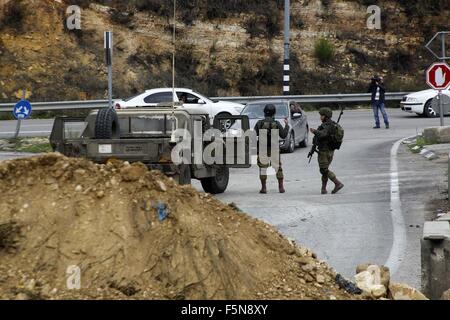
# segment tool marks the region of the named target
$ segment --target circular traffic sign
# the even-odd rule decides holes
[[[444,62],[439,62],[441,63],[436,63],[431,66],[427,71],[426,78],[427,83],[432,89],[439,90],[444,90],[450,86],[450,66]]]
[[[21,120],[26,119],[30,117],[32,112],[32,107],[30,102],[26,100],[20,100],[15,106],[13,112],[15,118]]]

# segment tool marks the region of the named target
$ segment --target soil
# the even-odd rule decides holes
[[[0,162],[0,299],[357,299],[338,288],[335,280],[336,274],[310,251],[287,240],[274,228],[239,211],[231,205],[223,204],[208,194],[200,193],[190,186],[181,186],[157,171],[148,171],[145,165],[114,161],[101,165],[82,159],[70,159],[58,154],[48,154],[31,158]],[[79,290],[71,290],[74,278],[77,268],[81,271]]]

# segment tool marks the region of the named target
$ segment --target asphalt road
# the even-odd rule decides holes
[[[439,119],[425,119],[396,110],[388,110],[391,118],[391,130],[373,130],[373,120],[370,110],[347,111],[341,122],[347,133],[342,149],[336,153],[332,169],[346,186],[339,195],[320,195],[321,182],[316,157],[310,165],[307,161],[308,149],[297,149],[295,153],[281,155],[286,179],[287,194],[278,194],[275,176],[269,177],[269,195],[259,195],[258,168],[232,170],[229,187],[226,193],[218,197],[225,202],[233,202],[244,211],[275,226],[286,236],[316,252],[321,260],[325,260],[337,271],[348,277],[353,276],[357,264],[369,262],[383,264],[387,262],[394,267],[393,278],[420,288],[420,252],[419,241],[422,230],[415,226],[423,224],[427,186],[434,184],[433,169],[416,164],[412,165],[407,161],[411,155],[400,145],[398,160],[391,157],[392,148],[399,139],[415,135],[425,127],[439,125]],[[22,123],[22,136],[46,136],[51,130],[52,120],[32,120]],[[10,136],[15,130],[15,121],[2,121],[0,125],[0,138]],[[319,124],[318,113],[308,113],[310,125],[316,128]],[[201,191],[201,185],[195,181],[194,185]],[[399,193],[401,202],[394,202]]]
[[[373,120],[370,111],[347,111],[341,122],[346,131],[345,142],[341,150],[337,152],[331,169],[335,172],[346,186],[339,195],[320,195],[321,182],[316,156],[310,166],[307,161],[308,149],[297,149],[294,154],[286,154],[282,156],[286,178],[286,194],[277,193],[276,177],[269,177],[269,195],[258,195],[259,188],[258,171],[255,167],[247,170],[233,169],[229,188],[226,193],[218,197],[223,201],[236,203],[242,210],[277,227],[283,234],[301,244],[314,250],[321,260],[325,260],[337,271],[348,277],[353,277],[357,264],[369,262],[383,264],[389,261],[395,268],[393,276],[394,280],[403,281],[420,288],[420,237],[423,231],[415,226],[422,226],[424,218],[423,205],[413,209],[409,203],[402,203],[401,215],[403,219],[396,228],[396,235],[394,239],[393,214],[393,205],[391,201],[392,176],[391,171],[391,150],[395,142],[405,137],[416,135],[422,128],[439,124],[439,119],[427,119],[403,113],[399,110],[389,110],[391,118],[391,130],[373,130]],[[433,184],[433,177],[427,169],[413,167],[398,158],[398,169],[400,195],[412,198],[417,189],[427,188],[423,183]],[[319,126],[318,114],[308,113],[311,127]],[[418,191],[416,203],[426,199],[427,195]],[[408,184],[408,194],[402,194],[402,184]],[[411,156],[400,145],[400,152],[406,157]],[[415,229],[409,228],[412,223]],[[402,235],[407,238],[402,240]]]

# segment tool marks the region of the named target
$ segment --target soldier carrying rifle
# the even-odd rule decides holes
[[[318,129],[311,128],[311,133],[314,134],[313,147],[308,156],[310,160],[316,151],[318,154],[318,159],[320,170],[322,177],[322,185],[321,194],[327,194],[327,186],[328,180],[334,181],[335,187],[331,194],[335,194],[341,190],[344,186],[337,178],[336,176],[329,168],[333,160],[335,150],[340,150],[344,135],[344,129],[338,124],[343,113],[342,109],[338,122],[334,122],[332,119],[333,114],[331,108],[322,108],[319,112],[322,123]]]

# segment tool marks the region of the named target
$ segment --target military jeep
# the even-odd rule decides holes
[[[238,137],[228,134],[229,122],[233,123],[234,131],[239,124],[244,133],[249,129],[249,119],[245,116],[231,116],[215,117],[212,127],[208,114],[202,111],[193,109],[186,109],[167,105],[149,108],[137,108],[118,110],[108,108],[92,111],[86,118],[56,117],[50,138],[52,149],[70,157],[85,157],[97,163],[105,163],[111,159],[116,159],[131,162],[142,162],[151,169],[159,170],[173,178],[181,185],[190,184],[192,179],[200,180],[204,191],[213,194],[223,193],[227,188],[229,180],[229,168],[247,168],[251,166],[250,149],[246,137]],[[198,157],[199,147],[202,155],[205,149],[213,143],[223,144],[223,152],[218,152],[215,161],[204,162],[204,156]],[[184,161],[180,163],[172,160],[172,152],[175,147],[181,149]],[[221,134],[221,139],[217,139],[217,135],[203,135],[210,129],[214,129]],[[244,145],[244,153],[230,150],[229,146],[236,146]],[[185,138],[176,135],[179,129],[184,129]],[[179,146],[183,141],[184,149]],[[200,134],[194,130],[201,130]],[[216,156],[215,151],[211,155]],[[197,151],[197,155],[192,151]]]

